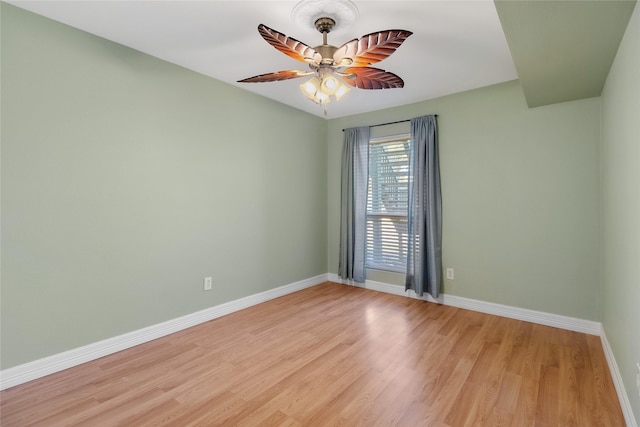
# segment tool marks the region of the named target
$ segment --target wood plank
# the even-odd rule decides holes
[[[59,373],[0,392],[0,424],[7,427],[81,425],[171,426],[178,425],[299,426],[307,425],[364,426],[387,425],[447,427],[469,425],[506,426],[624,426],[624,421],[599,338],[544,326],[327,282],[235,313]]]

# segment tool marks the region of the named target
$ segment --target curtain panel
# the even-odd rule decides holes
[[[425,292],[437,299],[442,282],[442,209],[438,153],[438,137],[436,116],[430,115],[412,119],[410,124],[411,128],[411,142],[412,146],[409,170],[408,250],[407,255],[407,266],[405,290],[414,290],[421,297]]]
[[[340,239],[339,258],[339,266],[338,273],[341,278],[358,282],[365,282],[366,211],[368,174],[368,156],[370,127],[344,129],[344,136],[342,156],[341,183]]]

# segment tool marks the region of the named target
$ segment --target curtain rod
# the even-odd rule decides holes
[[[407,120],[402,120],[384,123],[377,124],[369,126],[370,127],[375,127],[389,125],[407,122],[408,122],[412,119],[405,119]],[[438,117],[437,113],[432,116]],[[343,133],[345,130],[346,129],[342,129]]]

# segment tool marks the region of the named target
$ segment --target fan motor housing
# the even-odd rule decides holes
[[[337,49],[337,47],[331,45],[323,44],[313,48],[322,56],[321,64],[329,65],[333,65],[334,61],[333,56]]]

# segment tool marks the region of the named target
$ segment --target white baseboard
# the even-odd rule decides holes
[[[128,333],[0,371],[0,391],[33,380],[124,350],[214,319],[321,283],[327,280],[387,293],[439,303],[451,306],[530,322],[600,336],[604,351],[624,416],[628,427],[638,427],[612,350],[600,323],[581,319],[503,305],[450,295],[443,294],[436,300],[429,296],[419,297],[412,291],[406,292],[402,286],[368,280],[364,283],[356,283],[343,280],[335,274],[327,273],[219,305],[178,318]]]
[[[627,427],[638,427],[628,396],[627,392],[612,349],[609,343],[604,330],[603,330],[600,336],[603,348],[612,378],[619,400],[626,423]]]
[[[328,274],[324,274],[225,303],[168,321],[104,340],[47,357],[0,371],[0,391],[8,388],[103,357],[170,334],[267,301],[319,284],[328,280]]]
[[[405,291],[404,286],[396,285],[368,280],[364,283],[359,283],[343,280],[337,274],[329,273],[328,277],[330,281],[336,282],[392,294],[406,296],[412,298],[435,302],[446,305],[525,321],[593,335],[601,335],[602,325],[598,322],[565,316],[527,309],[515,307],[445,294],[441,294],[437,300],[428,295],[419,298],[413,291]]]

